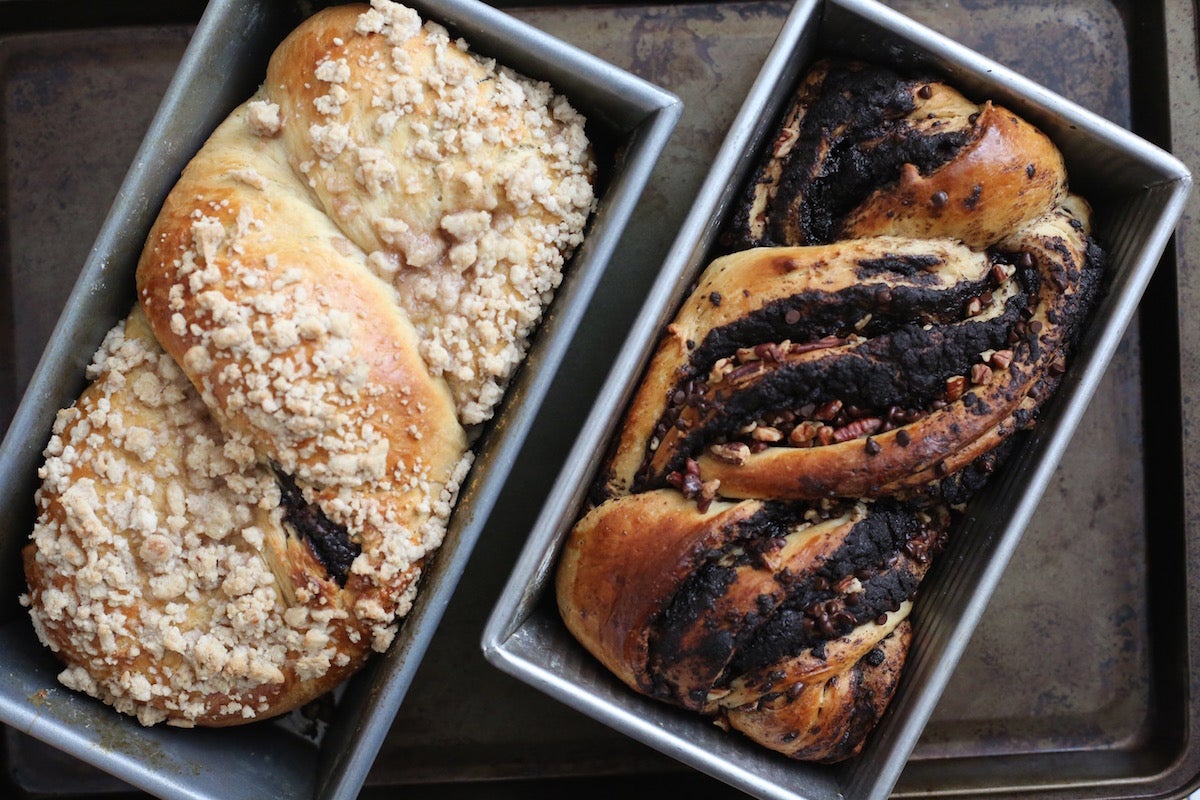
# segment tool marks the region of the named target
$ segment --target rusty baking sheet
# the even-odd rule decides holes
[[[1180,312],[1200,300],[1200,286],[1188,271],[1200,256],[1195,197],[1177,236],[1030,526],[896,788],[896,796],[1085,798],[1182,797],[1200,786],[1200,686],[1191,663],[1200,655],[1200,626],[1187,624],[1200,607],[1200,544],[1195,539],[1198,463],[1192,452],[1200,317]],[[400,784],[410,796],[455,796],[519,796],[540,786],[572,791],[582,780],[636,797],[681,786],[704,797],[738,796],[489,667],[478,650],[479,632],[587,408],[726,129],[790,6],[786,1],[520,8],[515,15],[677,93],[686,103],[681,119],[550,394],[368,779],[365,796],[387,796]],[[9,26],[11,8],[69,6],[57,0],[0,0],[0,31],[28,30],[0,35],[0,389],[0,431],[20,391],[132,153],[160,92],[189,31],[134,3],[95,12],[85,30],[63,30],[66,18]],[[888,4],[1176,153],[1192,166],[1200,163],[1194,3],[1176,0],[1148,3],[1131,0],[894,0]],[[120,791],[85,767],[58,763],[51,749],[10,731],[5,745],[9,782],[27,794],[63,797]]]

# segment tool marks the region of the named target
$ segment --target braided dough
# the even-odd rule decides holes
[[[32,619],[39,636],[66,664],[61,680],[149,723],[221,726],[280,715],[330,689],[387,646],[412,603],[424,563],[441,542],[479,424],[490,418],[593,208],[593,163],[582,117],[549,88],[501,69],[401,5],[377,2],[324,10],[303,23],[272,55],[263,87],[221,124],[183,172],[151,230],[137,270],[138,305],[97,354],[84,395],[57,417],[37,498],[39,518],[24,554]]]
[[[569,630],[608,668],[634,690],[698,712],[792,758],[830,762],[857,754],[894,692],[912,634],[908,617],[917,588],[963,505],[1001,462],[1013,434],[1033,424],[1039,406],[1060,381],[1070,349],[1097,290],[1102,256],[1090,238],[1090,208],[1068,191],[1062,156],[1040,131],[999,106],[974,104],[945,84],[854,62],[821,61],[807,74],[719,242],[724,252],[704,270],[658,344],[592,495],[595,501],[567,538],[557,575],[558,604]]]

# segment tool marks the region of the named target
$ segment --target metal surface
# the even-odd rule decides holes
[[[338,692],[326,714],[315,724],[298,712],[280,721],[221,731],[147,728],[55,683],[53,658],[35,642],[27,619],[15,603],[20,583],[10,570],[1,586],[10,599],[0,633],[8,679],[0,689],[0,720],[146,790],[165,797],[261,797],[265,791],[291,797],[351,797],[357,795],[548,386],[680,110],[676,97],[474,0],[414,1],[411,6],[469,39],[476,49],[523,73],[554,84],[588,119],[598,156],[602,186],[586,240],[577,253],[523,365],[476,446],[477,460],[461,491],[442,547],[423,577],[421,592],[389,651]],[[0,555],[12,566],[31,527],[36,470],[54,413],[74,399],[83,383],[83,368],[106,330],[126,315],[133,298],[133,267],[150,224],[181,168],[230,109],[253,93],[273,47],[301,18],[296,4],[216,1],[207,7],[60,317],[0,448]],[[20,286],[10,283],[11,308],[17,309]]]
[[[1191,667],[1200,651],[1200,545],[1196,541],[1195,375],[1200,374],[1200,317],[1188,311],[1200,298],[1195,269],[1200,252],[1200,202],[1193,193],[1175,244],[1157,270],[1135,325],[1128,330],[896,786],[897,796],[1075,798],[1182,797],[1200,784],[1200,678]],[[685,110],[553,385],[371,772],[363,797],[501,798],[568,795],[597,788],[621,796],[737,797],[742,793],[694,772],[490,667],[478,651],[480,631],[568,448],[621,343],[720,142],[787,11],[786,2],[515,8],[517,16],[680,94]],[[86,5],[69,0],[0,0],[0,192],[0,379],[5,380],[6,344],[19,336],[27,359],[41,351],[35,330],[10,331],[5,283],[19,259],[22,313],[47,331],[82,262],[172,67],[189,27],[152,28],[145,25],[189,20],[187,7],[128,0]],[[889,4],[1117,123],[1170,147],[1188,164],[1200,164],[1195,7],[1192,2],[1114,0],[890,0]],[[5,763],[17,794],[41,797],[111,796],[122,785],[10,728]],[[29,186],[40,201],[36,212],[15,218],[15,205],[30,203]],[[48,288],[31,303],[27,290],[37,284]],[[71,153],[88,171],[70,173]]]
[[[1186,168],[1157,149],[1012,72],[875,5],[848,1],[797,4],[722,146],[654,286],[564,466],[484,632],[485,653],[494,664],[569,705],[678,759],[761,798],[884,797],[891,793],[942,690],[1037,505],[1129,321],[1180,213],[1191,184]],[[975,501],[924,585],[914,616],[914,641],[897,696],[859,757],[834,768],[788,763],[709,727],[704,721],[629,693],[569,638],[553,610],[548,585],[558,546],[572,525],[614,427],[665,322],[704,262],[732,192],[740,185],[799,71],[817,53],[833,52],[904,66],[924,64],[940,69],[969,95],[993,98],[1044,128],[1065,153],[1075,189],[1092,200],[1110,252],[1110,286],[1067,376],[1041,422],[1003,473]],[[1014,783],[1045,782],[1050,774],[1033,774]],[[1036,620],[1022,620],[1034,636]],[[1087,779],[1108,777],[1096,769]]]

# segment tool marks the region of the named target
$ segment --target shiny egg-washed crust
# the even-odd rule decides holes
[[[912,634],[908,613],[925,569],[941,547],[956,513],[1011,450],[1014,433],[1033,425],[1041,403],[1056,388],[1099,286],[1103,255],[1091,240],[1089,205],[1068,191],[1062,156],[1039,130],[997,105],[973,103],[940,81],[908,78],[858,62],[820,61],[805,77],[720,239],[717,258],[703,271],[659,341],[590,496],[590,507],[567,538],[557,577],[558,607],[570,631],[610,670],[638,692],[696,711],[790,757],[831,763],[858,753],[894,693]]]
[[[327,8],[301,24],[273,53],[262,88],[221,124],[183,171],[149,233],[137,270],[138,306],[98,356],[92,384],[77,404],[61,413],[44,467],[37,526],[25,554],[31,615],[42,638],[67,664],[62,680],[152,724],[223,726],[282,714],[328,690],[389,645],[412,602],[425,559],[440,545],[479,424],[490,418],[592,210],[594,167],[582,117],[549,88],[500,68],[404,6],[377,0],[370,5]]]

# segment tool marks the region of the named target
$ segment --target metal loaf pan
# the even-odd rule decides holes
[[[221,730],[148,728],[56,683],[58,664],[38,642],[16,596],[23,589],[19,553],[33,525],[36,473],[56,410],[72,403],[85,384],[84,369],[108,328],[124,317],[134,300],[134,268],[149,226],[183,166],[227,113],[256,89],[274,46],[314,8],[312,3],[262,0],[214,0],[208,6],[100,232],[0,448],[0,553],[7,568],[0,576],[2,665],[7,677],[0,689],[0,720],[155,795],[175,798],[356,797],[560,362],[682,107],[676,96],[475,0],[415,0],[409,5],[467,39],[474,50],[531,77],[549,82],[587,116],[599,167],[599,202],[588,232],[496,416],[476,445],[477,461],[461,493],[444,544],[427,571],[416,603],[389,652],[334,694],[314,721],[299,711],[280,720]]]
[[[548,498],[484,631],[482,647],[489,662],[567,704],[679,760],[761,798],[885,798],[891,792],[1027,524],[1124,331],[1182,211],[1192,183],[1188,169],[1169,154],[976,53],[870,0],[800,0],[792,11],[733,124]],[[662,329],[703,267],[726,210],[767,140],[798,76],[819,55],[850,55],[904,68],[933,68],[970,97],[1004,104],[1046,131],[1065,154],[1072,188],[1093,202],[1096,230],[1110,256],[1107,292],[1095,313],[1065,379],[1034,432],[1023,440],[1013,458],[974,502],[923,585],[914,613],[914,639],[898,693],[859,757],[833,767],[791,762],[719,730],[700,718],[637,696],[612,677],[573,640],[559,619],[553,597],[553,574],[558,550],[577,517],[602,457]]]

